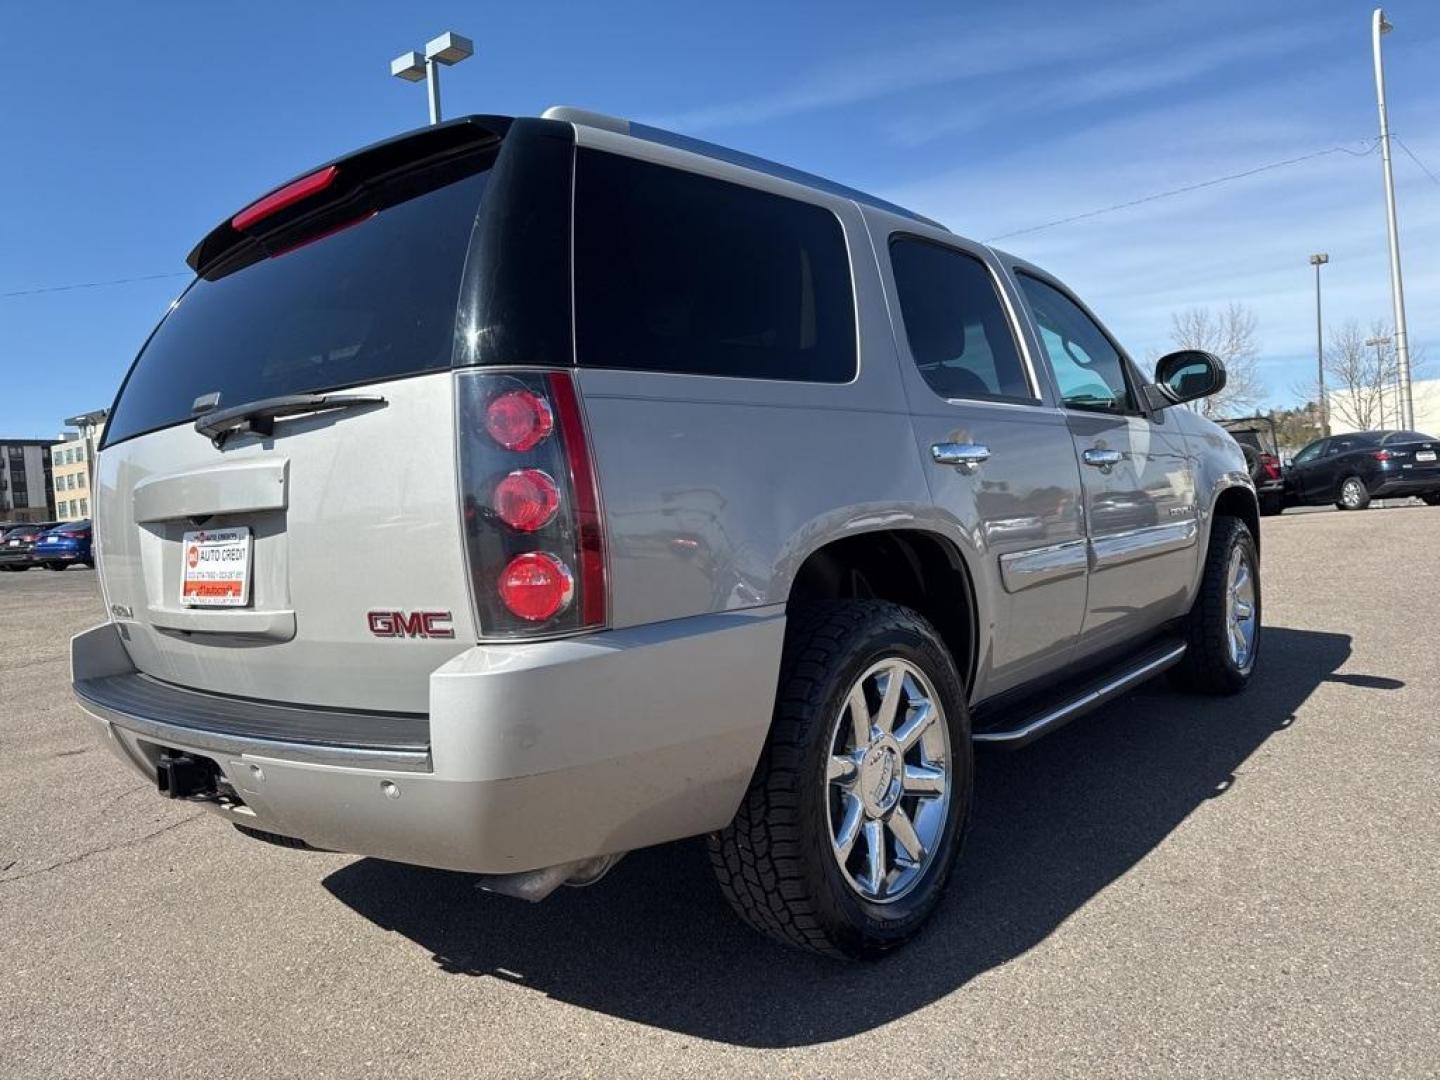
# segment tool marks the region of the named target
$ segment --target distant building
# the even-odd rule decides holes
[[[1415,431],[1440,438],[1440,379],[1424,379],[1411,382]],[[1401,429],[1398,387],[1390,385],[1375,393],[1373,401],[1367,411],[1371,414],[1369,428],[1373,430]],[[1359,430],[1353,421],[1356,410],[1352,405],[1349,409],[1343,392],[1327,394],[1330,416],[1330,426],[1332,434],[1341,434]]]
[[[50,440],[0,437],[0,523],[24,523],[56,520],[52,493]]]
[[[64,433],[61,441],[50,446],[55,514],[59,521],[72,521],[90,518],[94,471],[95,448],[103,432],[108,412],[102,409],[65,419],[65,425],[74,426],[78,430]]]

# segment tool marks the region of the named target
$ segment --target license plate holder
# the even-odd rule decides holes
[[[251,532],[248,526],[231,528],[187,531],[183,534],[181,548],[181,604],[187,606],[241,607],[249,604],[251,548]]]
[[[1415,458],[1417,462],[1436,462],[1437,458],[1436,452],[1432,450],[1422,450],[1416,452]]]

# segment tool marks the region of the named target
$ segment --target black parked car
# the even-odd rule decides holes
[[[1413,431],[1377,431],[1335,435],[1310,443],[1295,456],[1286,474],[1286,505],[1318,505],[1332,502],[1342,510],[1363,510],[1373,498],[1417,496],[1430,505],[1440,505],[1440,439]]]
[[[26,570],[32,563],[32,549],[35,542],[41,534],[62,523],[56,522],[22,524],[12,528],[0,535],[0,570]]]

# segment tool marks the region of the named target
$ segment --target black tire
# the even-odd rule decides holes
[[[939,902],[969,825],[974,762],[963,684],[952,657],[931,624],[909,609],[888,602],[850,600],[821,603],[793,615],[787,630],[772,728],[749,788],[731,824],[708,838],[710,858],[722,891],[735,911],[758,930],[784,943],[838,958],[872,959],[902,944],[918,931]],[[843,715],[849,690],[876,662],[895,657],[916,666],[930,683],[945,716],[950,756],[950,796],[938,843],[920,877],[898,899],[870,902],[848,882],[833,852],[829,816],[830,784],[825,780],[835,719]]]
[[[1267,494],[1261,496],[1259,502],[1259,511],[1262,516],[1276,516],[1282,514],[1285,507],[1283,496],[1279,494]]]
[[[1255,670],[1263,637],[1263,606],[1258,554],[1253,536],[1245,522],[1235,517],[1219,516],[1214,519],[1199,592],[1181,628],[1188,647],[1180,663],[1171,669],[1173,681],[1183,689],[1196,693],[1226,695],[1238,693],[1247,686]],[[1228,572],[1237,547],[1248,562],[1254,585],[1254,640],[1244,664],[1237,664],[1229,649],[1229,605]]]
[[[1423,502],[1430,506],[1440,506],[1440,492],[1431,492],[1421,496]]]
[[[1342,479],[1337,489],[1335,505],[1341,510],[1352,511],[1365,510],[1371,502],[1371,496],[1363,480],[1359,476],[1351,475]]]
[[[52,571],[65,571],[69,565],[63,562],[49,561],[44,564],[46,568]]]

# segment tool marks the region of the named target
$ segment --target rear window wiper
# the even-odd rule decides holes
[[[382,395],[294,394],[265,399],[207,413],[195,420],[195,431],[210,438],[218,450],[230,435],[237,432],[247,432],[265,436],[273,435],[276,419],[295,416],[343,410],[371,405],[383,405],[387,401]],[[197,399],[197,405],[203,407],[203,399]]]

